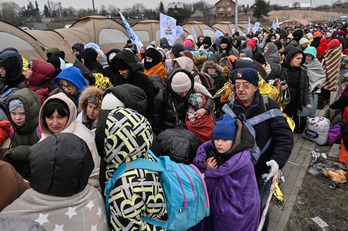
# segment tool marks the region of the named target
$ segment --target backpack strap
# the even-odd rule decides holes
[[[265,111],[265,112],[251,118],[246,121],[253,126],[254,126],[272,118],[279,116],[283,116],[283,115],[280,109],[270,109],[272,110]]]
[[[164,170],[161,166],[161,165],[156,162],[150,161],[146,159],[142,158],[141,158],[128,162],[122,163],[117,169],[114,173],[112,179],[108,181],[105,191],[105,200],[106,210],[109,218],[110,214],[110,210],[109,206],[108,201],[110,197],[111,190],[113,189],[116,182],[119,177],[125,172],[129,170],[138,169],[143,169],[151,171],[159,172],[163,172]],[[150,155],[154,157],[157,162],[158,158],[154,156],[154,154],[149,150]]]
[[[237,117],[230,107],[229,105],[225,104],[222,109],[225,113],[234,118],[236,118]]]

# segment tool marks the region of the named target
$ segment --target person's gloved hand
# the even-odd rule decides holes
[[[270,166],[271,169],[270,169],[269,173],[266,173],[262,175],[262,178],[266,181],[270,180],[273,176],[274,177],[279,170],[279,165],[275,162],[277,161],[271,160],[265,163],[267,164],[265,165]]]

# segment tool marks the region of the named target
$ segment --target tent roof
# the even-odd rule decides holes
[[[216,38],[215,31],[213,28],[201,22],[195,21],[190,21],[188,22],[182,26],[189,34],[193,34],[192,29],[193,27],[194,29],[197,37],[199,35],[209,36],[213,38]]]
[[[47,59],[44,50],[44,46],[34,37],[25,31],[11,24],[4,21],[0,20],[0,35],[1,39],[0,46],[0,51],[4,49],[9,47],[13,47],[17,49],[25,58],[30,60],[35,59]]]
[[[235,24],[231,22],[227,21],[221,21],[212,26],[214,29],[219,30],[224,33],[228,33],[229,35],[233,35],[235,32]],[[238,23],[238,31],[244,33],[244,31]]]

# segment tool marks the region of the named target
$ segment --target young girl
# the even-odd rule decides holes
[[[254,139],[250,132],[242,123],[239,119],[236,120],[228,115],[223,115],[220,120],[216,122],[213,134],[213,140],[206,142],[199,147],[194,163],[204,174],[206,184],[211,205],[210,216],[204,219],[200,224],[196,226],[196,230],[245,230],[252,231],[257,230],[259,222],[260,212],[260,200],[253,166],[250,160],[250,153],[249,149],[253,147]]]

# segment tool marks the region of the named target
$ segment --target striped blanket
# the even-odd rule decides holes
[[[330,91],[336,91],[338,87],[339,74],[340,70],[340,65],[342,50],[341,45],[337,47],[332,49],[327,50],[324,56],[325,57],[323,61],[323,68],[326,75],[326,81],[323,83],[322,88],[323,88]]]

